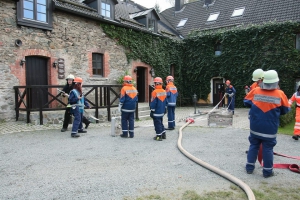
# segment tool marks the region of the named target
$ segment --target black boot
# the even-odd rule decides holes
[[[85,128],[86,130],[91,122],[84,116],[83,115],[82,121],[85,125]]]
[[[298,140],[299,136],[298,135],[294,135],[291,137],[295,140]]]
[[[162,133],[162,139],[166,139],[166,133],[164,133],[166,132]]]

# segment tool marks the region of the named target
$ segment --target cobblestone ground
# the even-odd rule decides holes
[[[217,109],[213,110],[213,107],[200,107],[196,108],[196,115],[194,107],[177,107],[175,112],[176,118],[176,126],[181,126],[185,124],[187,118],[192,118],[196,121],[190,126],[197,126],[208,127],[208,115],[207,113],[211,111],[216,112],[223,114],[227,113],[226,109],[222,108],[223,109]],[[57,129],[60,130],[62,126],[62,122],[58,124],[34,125],[29,123],[29,124],[23,121],[13,121],[11,120],[7,122],[0,122],[0,134],[7,134],[11,133],[31,131],[48,130],[53,130]],[[240,108],[235,110],[235,114],[233,117],[233,122],[232,127],[234,128],[249,129],[249,125],[248,114],[249,109]],[[153,122],[152,119],[148,119],[135,122],[135,126],[140,126],[138,127],[147,126],[153,126]],[[94,128],[106,126],[110,126],[110,122],[94,123],[90,124],[89,128]],[[166,127],[167,125],[167,115],[165,115],[163,120]]]

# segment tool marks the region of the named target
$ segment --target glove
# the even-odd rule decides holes
[[[151,111],[150,113],[150,117],[153,118],[154,116],[154,111]]]
[[[234,93],[229,94],[230,97],[233,97],[234,95]]]
[[[119,104],[118,109],[119,112],[121,112],[122,104]]]

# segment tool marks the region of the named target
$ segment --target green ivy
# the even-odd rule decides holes
[[[255,69],[260,68],[264,70],[274,69],[278,72],[280,80],[280,87],[289,98],[295,90],[295,79],[300,77],[300,51],[295,49],[295,44],[296,34],[300,32],[300,24],[295,22],[286,22],[284,23],[272,22],[261,25],[255,25],[243,26],[230,29],[221,29],[213,31],[194,31],[190,33],[189,37],[181,41],[156,36],[130,29],[123,28],[105,24],[101,25],[105,33],[119,44],[125,47],[128,61],[138,59],[148,64],[154,68],[156,76],[165,77],[169,74],[169,68],[171,64],[175,64],[175,80],[181,97],[186,97],[188,103],[192,103],[192,96],[195,92],[199,98],[206,100],[208,95],[211,91],[211,87],[210,82],[213,77],[223,77],[230,80],[237,91],[236,107],[243,107],[244,90],[244,86],[252,84],[252,73]],[[222,54],[219,56],[215,56],[215,46],[219,41],[222,45]]]

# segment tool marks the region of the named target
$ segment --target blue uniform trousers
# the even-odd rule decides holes
[[[162,134],[163,132],[164,134],[165,130],[163,123],[163,118],[161,117],[159,118],[153,118],[154,125],[155,129],[156,135],[161,136]]]
[[[134,137],[134,112],[123,112],[122,110],[121,117],[122,132],[124,136],[127,135],[128,137],[128,132],[129,132],[130,137]]]
[[[273,148],[276,144],[277,143],[276,138],[275,138],[271,140],[265,140],[254,137],[251,134],[248,139],[249,139],[250,145],[248,152],[247,157],[246,171],[253,171],[255,167],[255,162],[256,162],[260,146],[262,144],[263,165],[263,174],[264,176],[268,176],[272,174],[273,170]]]
[[[233,97],[228,97],[228,102],[227,102],[229,106],[228,105],[228,110],[231,110],[233,113],[234,114],[235,100],[235,98]]]
[[[167,107],[168,111],[168,116],[167,114],[168,118],[168,128],[175,128],[175,106],[169,106]]]
[[[83,130],[82,122],[83,114],[84,113],[80,113],[79,108],[77,105],[75,109],[71,108],[71,111],[74,117],[74,119],[72,129],[71,135],[78,133],[78,130]]]

